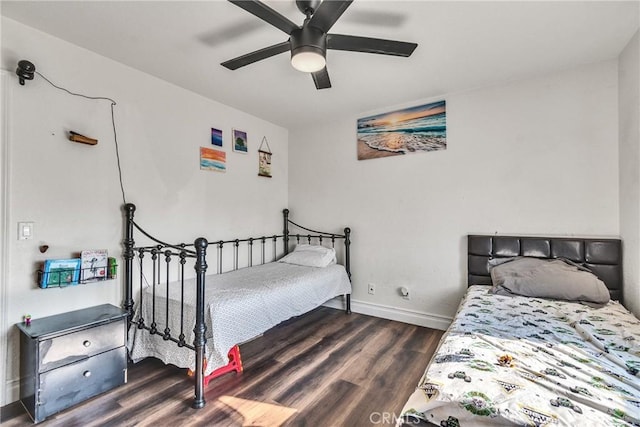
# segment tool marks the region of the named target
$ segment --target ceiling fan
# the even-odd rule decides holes
[[[302,26],[297,25],[259,0],[228,0],[232,3],[288,34],[288,40],[238,57],[224,62],[220,65],[233,70],[287,51],[291,51],[291,65],[299,71],[311,73],[317,89],[331,88],[331,84],[326,66],[326,50],[330,49],[409,57],[418,45],[413,43],[373,38],[327,33],[354,0],[296,0],[297,7],[306,17]]]

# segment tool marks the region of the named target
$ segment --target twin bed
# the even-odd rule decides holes
[[[285,320],[305,313],[338,296],[344,296],[346,313],[350,313],[350,228],[344,228],[344,234],[320,232],[300,226],[289,219],[289,210],[284,210],[283,235],[209,242],[200,237],[192,244],[168,244],[146,233],[134,220],[135,206],[128,203],[125,207],[124,271],[125,307],[129,314],[128,348],[130,358],[135,362],[148,357],[155,357],[166,363],[191,370],[194,377],[194,409],[205,406],[204,388],[212,378],[227,372],[243,370],[238,345],[256,337]],[[342,241],[344,264],[337,264],[335,244]],[[135,229],[152,245],[135,247]],[[305,234],[290,233],[290,225],[303,230]],[[216,265],[216,274],[209,274],[209,263]],[[207,248],[216,255],[207,257]]]
[[[416,389],[404,406],[401,418],[407,426],[423,421],[444,427],[490,425],[528,425],[605,426],[640,425],[640,322],[617,301],[598,301],[603,285],[613,300],[622,298],[621,241],[614,239],[544,238],[493,236],[468,236],[468,290],[451,325],[443,337]],[[548,265],[559,265],[562,272],[569,271],[570,282],[556,276],[544,276]],[[597,286],[585,267],[605,284]],[[532,262],[540,266],[533,269],[525,264]],[[505,271],[512,275],[505,279]]]
[[[599,239],[490,236],[468,236],[468,289],[453,321],[398,418],[400,424],[427,423],[446,427],[489,425],[631,425],[640,426],[640,322],[617,301],[622,299],[621,240]],[[343,234],[317,232],[291,222],[285,209],[283,235],[209,242],[201,237],[192,244],[169,245],[149,235],[134,222],[135,205],[125,206],[126,218],[124,259],[125,304],[130,320],[129,341],[130,357],[135,361],[151,356],[194,371],[194,408],[204,407],[204,388],[211,377],[242,368],[237,345],[262,333],[286,319],[306,313],[338,295],[344,295],[347,314],[350,310],[350,230],[346,227]],[[207,248],[215,248],[217,274],[207,275]],[[134,228],[153,244],[135,248]],[[336,264],[335,241],[343,241],[343,265]],[[195,267],[196,277],[185,279],[185,268]],[[289,225],[301,228],[308,234],[291,234]],[[223,260],[225,246],[231,247],[232,260]],[[139,278],[133,284],[134,260]]]

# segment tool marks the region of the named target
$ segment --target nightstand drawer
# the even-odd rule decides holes
[[[117,321],[44,340],[39,343],[39,350],[40,354],[39,365],[39,372],[45,372],[86,358],[112,349],[124,346],[125,342],[125,320],[124,318]]]
[[[63,409],[76,404],[96,395],[109,390],[126,382],[127,363],[126,358],[126,347],[120,347],[79,362],[52,370],[41,375],[40,380],[38,401],[36,404],[38,415],[36,420],[40,420]]]

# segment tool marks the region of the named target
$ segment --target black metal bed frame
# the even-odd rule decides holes
[[[324,241],[329,240],[334,248],[336,240],[344,239],[344,264],[349,280],[351,280],[350,263],[350,228],[344,228],[344,234],[340,234],[316,231],[302,226],[289,219],[289,209],[283,209],[283,234],[240,239],[209,241],[203,237],[198,238],[191,244],[168,244],[152,236],[141,228],[134,220],[135,205],[127,202],[124,206],[125,222],[125,236],[123,241],[124,275],[125,292],[123,305],[128,314],[128,328],[134,325],[139,329],[145,329],[151,334],[161,335],[164,340],[173,342],[180,346],[195,351],[196,358],[194,377],[195,383],[194,387],[195,393],[192,407],[198,409],[205,406],[204,391],[204,351],[206,343],[205,303],[205,279],[208,266],[206,260],[208,247],[214,244],[217,248],[217,274],[223,273],[223,247],[229,244],[233,244],[233,271],[239,268],[239,248],[241,243],[246,243],[248,247],[248,267],[253,266],[253,253],[254,243],[260,245],[261,255],[260,264],[277,260],[277,243],[280,238],[283,243],[283,253],[288,255],[290,239],[296,238],[297,243],[304,239],[310,244],[317,241],[321,246]],[[138,303],[142,305],[143,283],[147,281],[143,273],[143,260],[148,253],[152,262],[152,285],[160,283],[162,265],[164,260],[167,282],[166,290],[165,319],[169,319],[169,285],[171,259],[179,259],[177,270],[181,291],[180,333],[176,339],[167,323],[164,329],[160,330],[155,318],[156,307],[155,286],[153,286],[152,309],[153,317],[149,326],[141,316],[134,322],[133,277],[133,263],[137,253],[140,264],[140,299]],[[185,265],[188,259],[194,259],[194,267],[196,274],[196,317],[193,331],[195,335],[193,345],[185,341],[184,326],[184,291]],[[135,247],[134,228],[157,245]],[[265,261],[265,246],[269,240],[273,246],[271,261]],[[289,228],[290,224],[308,233],[306,234],[291,234]],[[351,313],[350,294],[346,294],[346,314]]]

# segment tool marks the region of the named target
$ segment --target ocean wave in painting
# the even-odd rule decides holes
[[[359,140],[374,149],[402,153],[407,153],[419,151],[430,151],[446,149],[446,112],[396,122],[385,122],[377,123],[373,121],[365,122],[359,122],[357,134]]]
[[[226,169],[226,165],[217,161],[214,161],[205,159],[201,159],[201,169],[210,170],[225,171]]]
[[[219,150],[204,147],[200,147],[200,168],[203,170],[209,170],[222,172],[226,172],[226,152]]]

